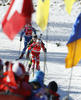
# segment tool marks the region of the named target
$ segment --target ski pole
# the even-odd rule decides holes
[[[28,61],[27,59],[26,66],[26,71],[28,71],[27,64],[28,66]]]
[[[20,42],[19,50],[19,54],[20,56],[21,48],[21,40]]]
[[[44,51],[44,72],[45,74],[45,70],[46,60],[46,56]]]
[[[46,53],[44,51],[44,73],[45,71],[45,67],[48,73],[48,71],[46,61]]]

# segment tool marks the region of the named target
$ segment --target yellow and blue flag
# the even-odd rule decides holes
[[[71,14],[72,7],[74,3],[76,0],[64,0],[65,2],[66,8],[66,12],[69,14]]]
[[[50,0],[38,0],[38,3],[36,15],[36,22],[39,27],[44,31],[46,28],[48,22],[49,10],[50,4]]]
[[[67,44],[68,49],[68,53],[66,59],[65,58],[65,62],[66,66],[65,64],[66,68],[70,68],[77,65],[78,61],[79,62],[81,58],[81,13],[80,13],[77,18],[73,26],[71,35],[69,40]]]

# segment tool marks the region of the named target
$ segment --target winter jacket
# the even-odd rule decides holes
[[[41,48],[42,48],[44,52],[45,48],[43,44],[41,42],[41,45],[39,47],[36,43],[36,42],[32,43],[28,48],[28,50],[31,50],[31,53],[35,53],[40,54],[40,52]]]
[[[20,94],[21,95],[27,97],[31,96],[32,90],[31,86],[27,83],[23,81],[24,82],[17,80],[16,82],[14,74],[11,70],[11,72],[7,72],[5,77],[4,78],[0,78],[0,92],[4,92],[4,91],[8,90],[12,93]]]

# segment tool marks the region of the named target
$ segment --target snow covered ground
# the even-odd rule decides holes
[[[33,14],[32,19],[32,23],[35,28],[40,30],[41,31],[36,34],[40,35],[40,33],[44,34],[42,36],[43,41],[45,44],[47,48],[46,62],[47,68],[46,66],[45,77],[45,84],[47,84],[51,81],[53,80],[56,81],[59,87],[58,93],[61,95],[60,100],[64,99],[62,98],[68,95],[68,91],[69,85],[70,83],[70,93],[69,91],[70,100],[81,100],[81,67],[81,62],[79,62],[79,64],[71,69],[66,69],[65,66],[65,60],[68,50],[66,46],[66,44],[68,40],[71,33],[72,27],[73,24],[76,18],[81,11],[81,1],[77,1],[73,6],[73,8],[71,14],[72,15],[68,15],[66,11],[65,12],[65,8],[64,1],[62,0],[50,0],[50,5],[49,22],[47,28],[43,33],[40,28],[36,25],[36,13]],[[1,27],[1,23],[4,16],[8,7],[8,5],[6,6],[0,6],[0,41],[0,58],[2,58],[4,62],[8,60],[14,62],[14,63],[16,62],[15,60],[19,55],[19,47],[20,43],[19,39],[19,35],[16,36],[13,41],[9,40],[7,36],[2,32]],[[41,49],[41,53],[40,60],[41,69],[43,72],[44,64],[44,56],[42,51]],[[33,0],[34,7],[36,10],[37,6],[37,1],[35,0]],[[27,61],[25,60],[21,60],[22,63],[26,64]],[[22,40],[21,47],[22,47],[21,50],[23,49],[23,42]],[[59,47],[55,44],[58,43],[60,43],[60,45]],[[71,71],[72,73],[72,78],[71,75]],[[70,76],[71,78],[71,83],[70,80]],[[47,38],[47,42],[46,40]]]

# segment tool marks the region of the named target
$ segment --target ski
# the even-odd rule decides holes
[[[17,60],[23,60],[23,58],[16,58],[18,59],[14,59]]]
[[[18,58],[14,60],[22,60],[26,59],[27,60],[31,60],[27,58]]]
[[[14,59],[16,60],[20,60],[20,58],[16,58],[18,59]]]

